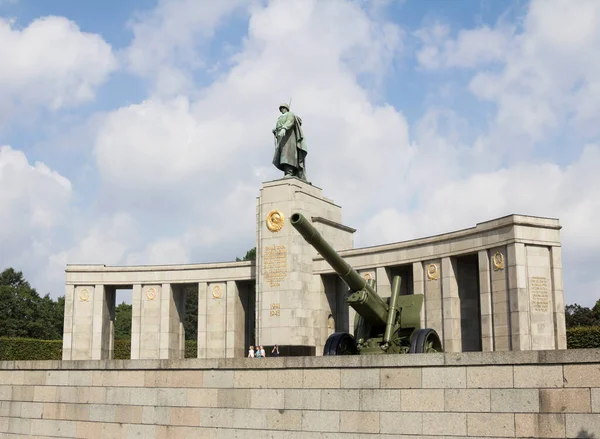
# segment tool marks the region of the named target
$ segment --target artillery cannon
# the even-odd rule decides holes
[[[303,237],[311,245],[318,251],[350,289],[346,297],[346,303],[356,311],[354,326],[354,336],[349,333],[337,332],[330,335],[325,344],[323,355],[340,355],[395,354],[443,352],[439,336],[433,328],[420,328],[420,316],[424,301],[423,294],[400,295],[401,276],[393,276],[391,298],[384,299],[375,292],[373,280],[366,280],[336,253],[309,221],[301,213],[294,213],[291,217],[291,224]]]

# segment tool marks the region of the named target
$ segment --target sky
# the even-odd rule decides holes
[[[472,227],[479,222],[515,213],[560,219],[566,302],[590,306],[600,297],[600,233],[596,227],[600,212],[600,5],[597,0],[401,0],[89,0],[0,0],[0,269],[11,267],[21,271],[41,295],[63,296],[66,264],[145,265],[231,261],[255,246],[255,204],[262,182],[282,177],[272,163],[272,131],[280,102],[292,100],[292,110],[302,118],[308,149],[307,168],[309,180],[343,208],[343,223],[356,229],[355,248],[401,241]]]

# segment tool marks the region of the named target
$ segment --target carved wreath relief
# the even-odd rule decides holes
[[[492,261],[493,263],[494,271],[503,270],[504,268],[504,255],[500,252],[496,252],[493,257]]]
[[[281,230],[284,224],[285,220],[284,214],[280,210],[275,209],[270,212],[267,216],[266,221],[266,225],[268,229],[272,232],[277,232]]]
[[[80,292],[79,297],[80,301],[89,301],[89,299],[90,295],[88,290],[86,289],[82,289]]]
[[[154,288],[149,288],[146,292],[146,296],[147,300],[155,300],[157,295],[156,289]]]
[[[215,285],[212,289],[212,297],[215,298],[220,298],[222,295],[222,290],[221,286],[217,285]]]
[[[436,280],[439,278],[439,274],[437,265],[432,263],[427,266],[427,270],[426,272],[428,280]]]

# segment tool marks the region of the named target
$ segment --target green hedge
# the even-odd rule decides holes
[[[58,360],[62,359],[62,340],[48,340],[21,338],[10,338],[2,337],[0,340],[0,360],[5,361],[32,360]]]
[[[0,337],[0,361],[41,360],[62,360],[62,340],[47,340],[20,338],[12,338]],[[567,345],[569,349],[600,348],[600,327],[579,327],[567,329]],[[130,339],[124,340],[115,340],[114,351],[114,359],[130,359],[131,346]],[[185,340],[185,358],[196,358],[197,354],[197,340]]]
[[[185,343],[185,358],[197,358],[197,340],[186,340]]]
[[[131,348],[131,344],[130,339],[123,339],[119,340],[114,340],[114,352],[113,358],[119,360],[130,359]]]
[[[600,348],[600,326],[594,326],[592,327],[576,327],[567,329],[567,345],[568,349]]]
[[[8,338],[4,337],[0,339],[0,361],[42,360],[62,360],[62,340],[45,340],[21,338]],[[115,340],[114,345],[114,359],[130,359],[131,343],[129,339]],[[185,358],[196,358],[197,354],[197,340],[185,340]]]

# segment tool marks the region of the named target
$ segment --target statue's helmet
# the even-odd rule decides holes
[[[279,108],[280,111],[283,108],[288,109],[286,110],[290,111],[289,106],[287,103],[281,103],[278,108]]]

